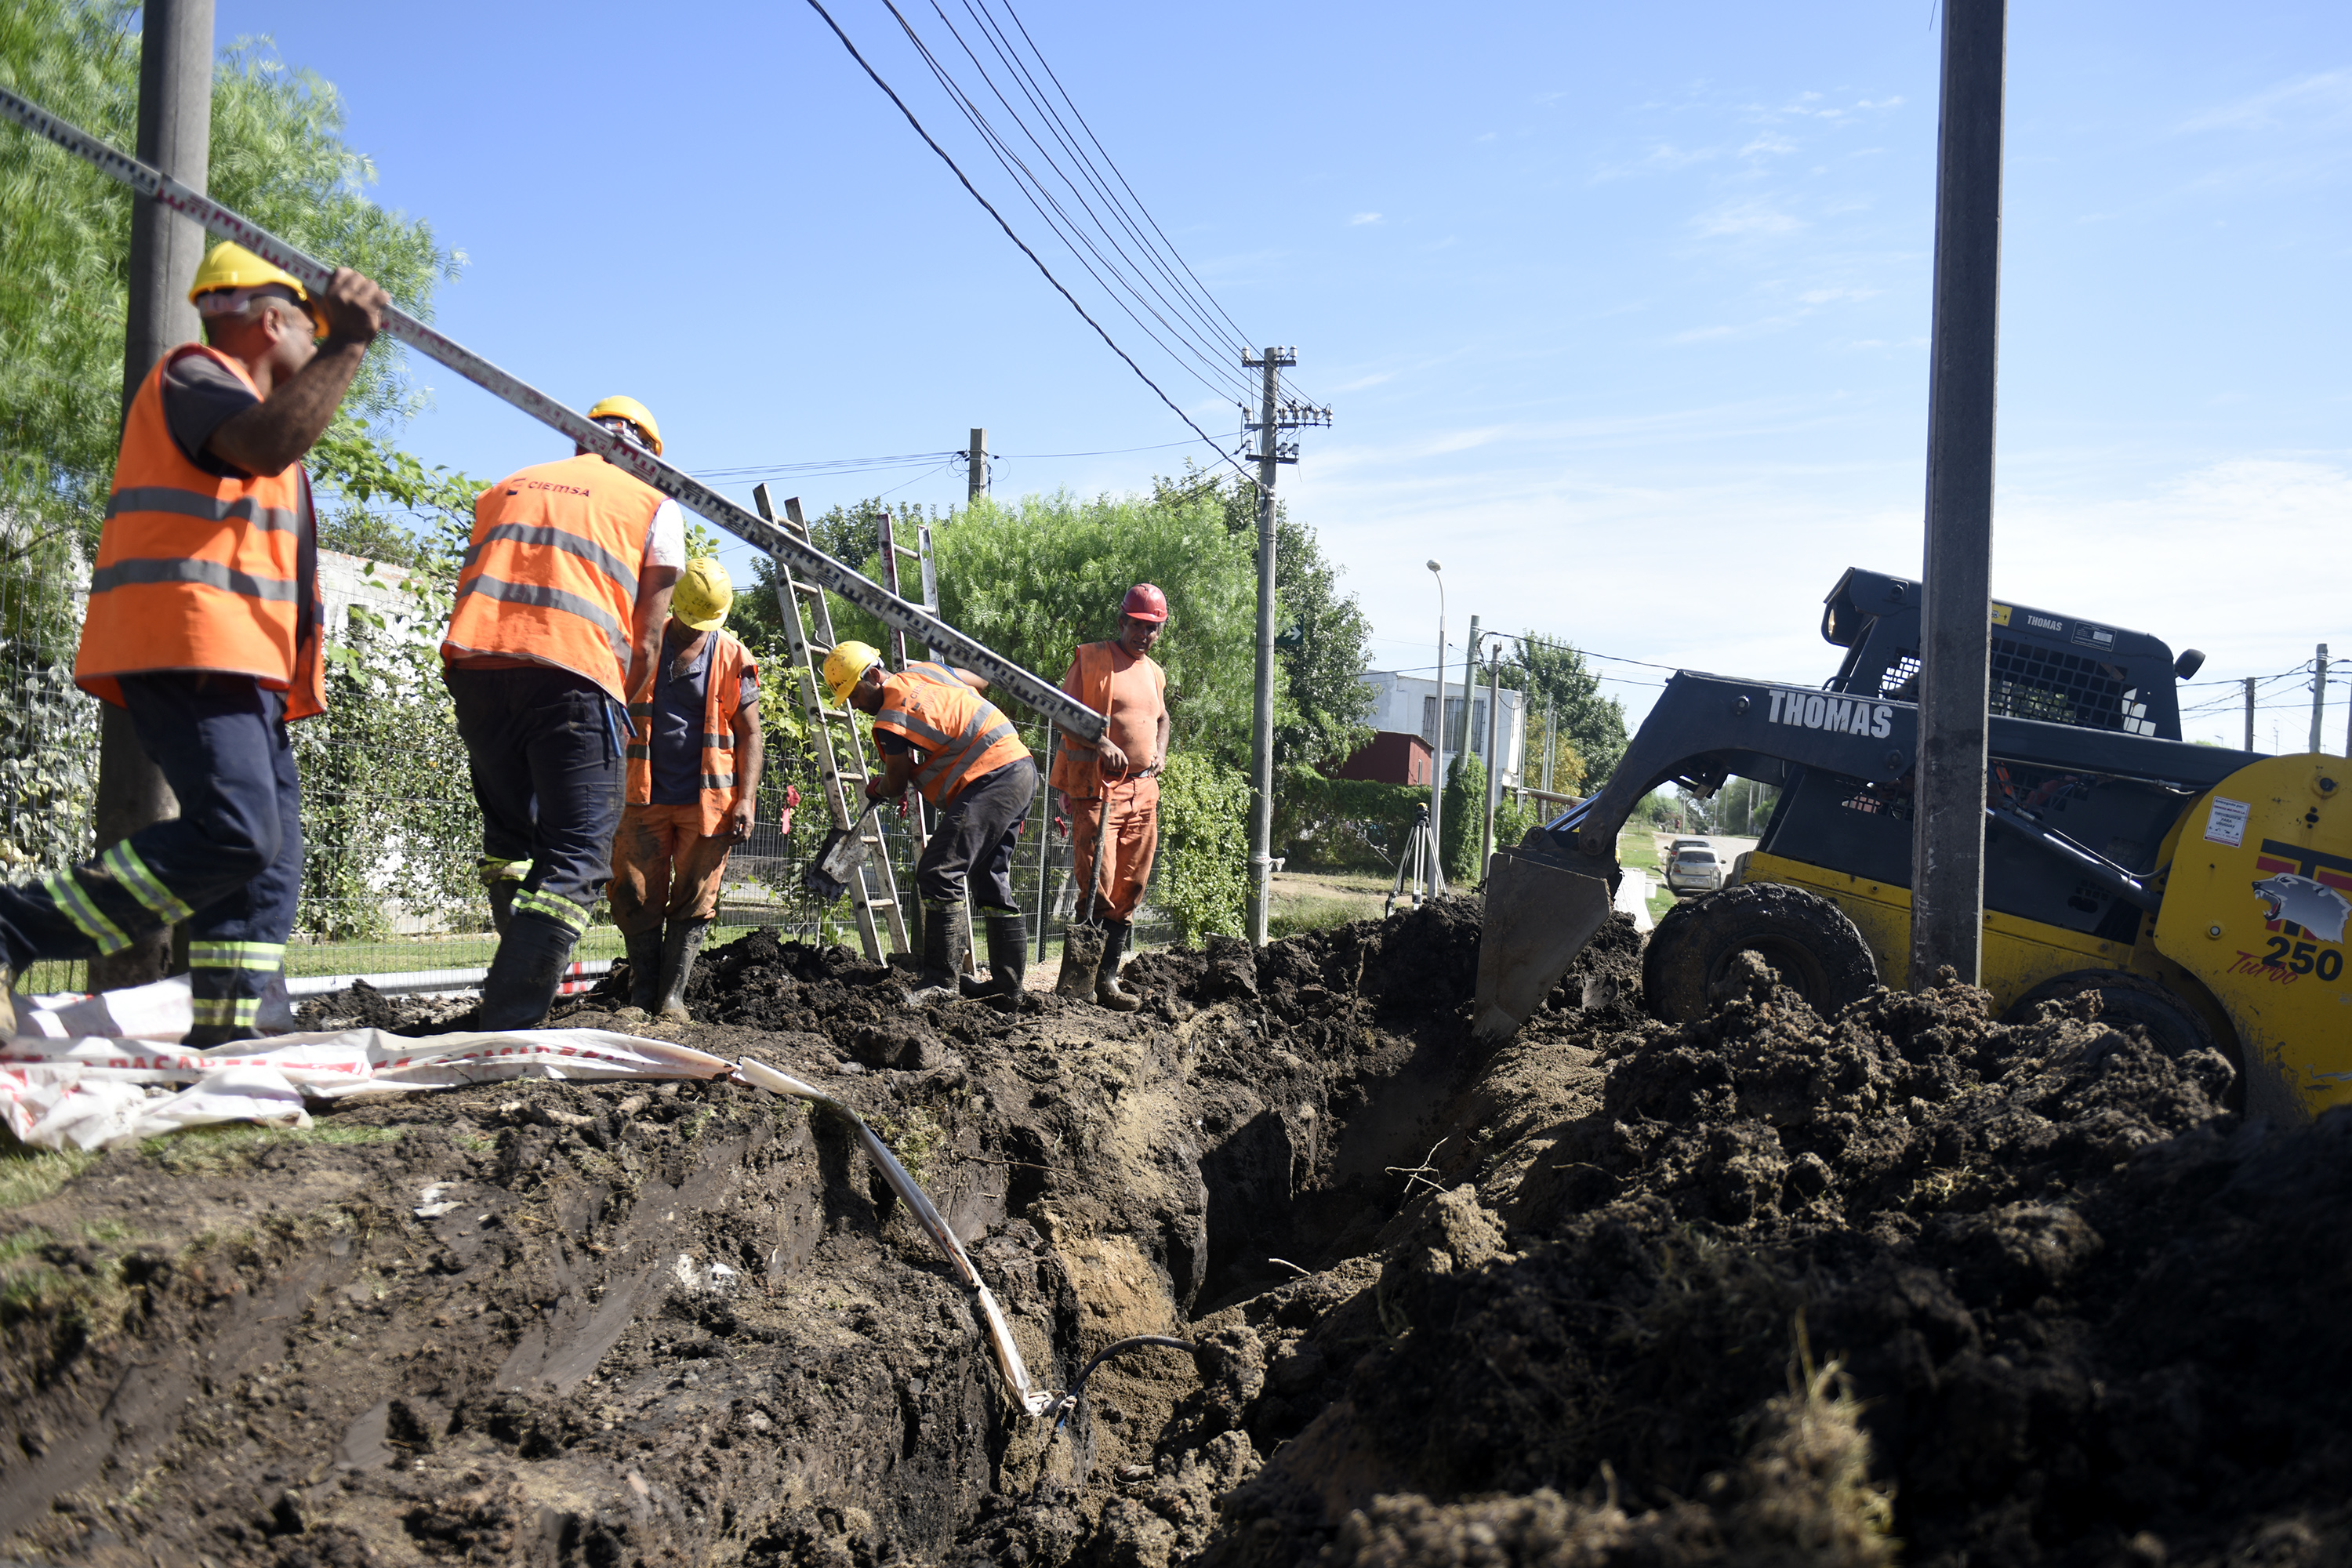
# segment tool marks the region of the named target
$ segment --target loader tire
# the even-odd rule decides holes
[[[2233,1047],[2218,1040],[2205,1020],[2189,1005],[2156,981],[2146,976],[2113,969],[2089,969],[2063,973],[2035,984],[2001,1015],[2000,1022],[2012,1025],[2031,1023],[2042,1004],[2068,1001],[2092,991],[2098,994],[2100,1018],[2118,1026],[2140,1026],[2158,1049],[2179,1060],[2198,1050],[2217,1051],[2237,1069],[2240,1066]]]
[[[1679,904],[1662,916],[1651,936],[1643,958],[1643,994],[1652,1012],[1669,1022],[1690,1022],[1714,1010],[1711,992],[1742,952],[1754,952],[1778,973],[1781,984],[1794,990],[1824,1018],[1870,993],[1880,983],[1874,957],[1852,921],[1832,901],[1802,889],[1775,883],[1753,883],[1721,890]]]

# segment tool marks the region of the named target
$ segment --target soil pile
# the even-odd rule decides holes
[[[1823,1021],[1755,965],[1696,1025],[1665,1026],[1639,1007],[1640,937],[1617,919],[1515,1041],[1489,1053],[1468,1038],[1478,907],[1453,901],[1252,950],[1232,941],[1135,961],[1145,1011],[1124,1016],[1043,995],[905,1010],[901,973],[759,932],[705,955],[675,1039],[722,1055],[755,1055],[855,1104],[965,1236],[1038,1382],[1059,1387],[1115,1339],[1172,1332],[1198,1351],[1140,1350],[1107,1363],[1058,1436],[1010,1408],[967,1298],[839,1122],[741,1085],[503,1084],[340,1106],[304,1133],[235,1129],[81,1160],[17,1160],[0,1191],[0,1554],[72,1563],[1583,1563],[1733,1561],[2335,1562],[2352,1542],[2340,1337],[2325,1331],[2352,1268],[2326,1224],[2352,1194],[2352,1119],[2282,1131],[2225,1115],[2226,1062],[2170,1059],[2079,1009],[2005,1028],[1967,988],[1874,997]],[[620,976],[556,1022],[609,1027]]]

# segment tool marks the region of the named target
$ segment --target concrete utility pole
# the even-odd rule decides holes
[[[139,158],[201,193],[208,182],[214,0],[149,0],[143,10],[136,153]],[[164,350],[199,337],[199,317],[184,296],[205,250],[205,230],[155,201],[132,203],[123,404],[126,419],[131,398]],[[110,704],[100,704],[99,778],[92,813],[94,848],[101,851],[149,825],[178,816],[177,802],[160,771],[143,752],[125,711]],[[172,933],[166,929],[89,964],[89,982],[93,990],[134,985],[162,978],[171,964]]]
[[[1945,0],[1926,523],[1919,754],[1917,758],[1909,977],[1915,990],[1933,984],[1938,967],[1949,964],[1965,983],[1976,984],[1980,972],[1989,658],[2006,0]]]
[[[2328,666],[2328,646],[2322,642],[2316,646],[2312,688],[2313,700],[2309,752],[2319,754],[2323,749],[2322,727]]]
[[[1243,366],[1263,370],[1260,421],[1244,426],[1257,431],[1259,450],[1253,455],[1258,463],[1259,521],[1256,685],[1253,740],[1250,892],[1248,903],[1250,939],[1255,945],[1265,945],[1270,905],[1276,584],[1276,477],[1279,465],[1297,462],[1296,444],[1280,440],[1283,430],[1330,424],[1330,409],[1281,402],[1279,371],[1297,363],[1295,347],[1267,347],[1259,355],[1243,352]]]
[[[969,444],[966,454],[968,461],[968,503],[976,501],[989,490],[987,434],[985,428],[974,427],[970,430]]]
[[[1489,700],[1486,742],[1487,773],[1483,807],[1478,881],[1483,882],[1493,854],[1493,826],[1500,788],[1500,773],[1498,745],[1499,714],[1499,644],[1489,655],[1488,687]]]
[[[1480,617],[1475,615],[1471,618],[1465,649],[1465,661],[1458,721],[1453,727],[1455,739],[1454,753],[1457,757],[1469,754],[1472,747],[1473,691],[1481,636]]]
[[[1541,788],[1549,795],[1553,792],[1553,764],[1557,748],[1554,722],[1555,703],[1548,698],[1544,720],[1544,749]]]
[[[2244,750],[2250,752],[2255,749],[2256,678],[2244,678]]]
[[[1444,594],[1441,563],[1433,558],[1425,563],[1437,581],[1441,603],[1436,664],[1434,668],[1435,713],[1430,729],[1433,754],[1429,821],[1430,842],[1435,858],[1434,846],[1441,844],[1442,800],[1444,783],[1442,762],[1445,735],[1443,710],[1445,682],[1444,668],[1446,645]]]

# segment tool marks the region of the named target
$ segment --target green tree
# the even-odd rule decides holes
[[[1628,738],[1622,702],[1601,695],[1599,678],[1589,668],[1584,656],[1570,645],[1538,638],[1533,632],[1516,644],[1515,666],[1506,667],[1505,683],[1527,690],[1533,767],[1527,779],[1539,785],[1545,713],[1551,714],[1551,742],[1555,746],[1554,788],[1567,793],[1606,784],[1625,749]],[[1574,782],[1567,782],[1572,757]]]
[[[1457,752],[1449,764],[1443,800],[1440,842],[1441,859],[1448,882],[1466,889],[1480,879],[1479,858],[1486,789],[1486,770],[1475,752]]]
[[[95,541],[118,443],[131,193],[58,149],[13,128],[0,137],[0,507],[43,521],[74,522],[86,554]],[[218,199],[321,259],[357,268],[377,279],[406,311],[429,320],[434,290],[464,259],[438,244],[428,224],[381,208],[364,195],[374,168],[342,142],[343,112],[333,88],[312,73],[288,68],[265,40],[243,40],[223,52],[215,66],[209,187]],[[138,60],[133,6],[74,0],[25,0],[0,17],[0,82],[128,149],[135,137]],[[344,494],[344,455],[390,448],[367,425],[395,423],[419,405],[400,345],[382,339],[365,360],[335,426],[341,443],[322,446],[310,465],[331,510]]]

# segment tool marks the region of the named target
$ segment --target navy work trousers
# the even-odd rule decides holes
[[[611,700],[603,689],[584,677],[549,666],[492,670],[453,666],[444,672],[455,702],[459,734],[467,751],[472,789],[483,816],[483,858],[486,865],[529,863],[511,907],[580,933],[610,877],[610,853],[623,809],[624,773]]]
[[[984,910],[1017,910],[1010,873],[1016,847],[1038,786],[1036,767],[1024,756],[971,781],[940,812],[916,868],[917,890],[923,903],[934,907],[952,907],[964,901],[969,878],[971,897]]]
[[[299,783],[283,718],[283,694],[264,689],[251,677],[212,673],[167,673],[124,677],[120,682],[138,740],[173,788],[181,815],[141,830],[100,855],[40,883],[0,889],[0,943],[14,972],[42,959],[83,959],[117,952],[163,924],[188,921],[196,1043],[248,1037],[257,1026],[288,1027],[282,978],[284,946],[296,915],[302,868]]]

